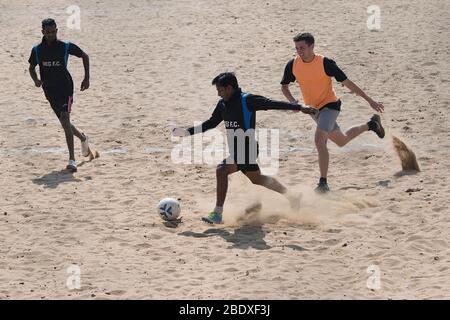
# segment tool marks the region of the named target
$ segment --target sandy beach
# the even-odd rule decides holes
[[[450,164],[449,103],[450,1],[377,1],[381,11],[381,30],[371,31],[367,26],[369,1],[219,1],[213,0],[79,1],[81,30],[67,27],[69,1],[55,0],[49,8],[33,2],[0,0],[0,122],[0,299],[450,299],[450,209],[448,171]],[[251,183],[241,172],[232,175],[224,211],[225,225],[206,225],[199,219],[215,206],[215,166],[220,160],[212,163],[173,163],[173,148],[182,141],[171,139],[169,128],[179,126],[187,127],[209,118],[219,98],[211,80],[220,72],[235,71],[242,90],[285,101],[279,87],[284,68],[295,53],[292,37],[301,32],[312,32],[316,39],[316,52],[334,59],[350,79],[386,106],[382,117],[387,133],[383,141],[369,131],[341,149],[330,142],[330,165],[329,180],[332,193],[324,197],[313,193],[319,174],[314,138],[315,123],[305,114],[276,111],[257,112],[257,127],[279,131],[279,165],[276,178],[302,196],[300,212],[292,212],[284,197]],[[82,60],[71,55],[68,66],[75,83],[72,122],[90,136],[92,146],[100,152],[100,158],[88,162],[81,156],[79,139],[74,142],[79,172],[71,174],[64,171],[68,156],[64,132],[40,89],[35,87],[28,73],[30,49],[41,40],[41,20],[52,16],[58,24],[58,38],[71,41],[89,54],[91,62],[91,88],[80,93],[83,70]],[[335,90],[343,102],[338,124],[344,129],[367,121],[373,113],[368,104],[333,80]],[[180,200],[183,221],[175,227],[166,226],[155,210],[158,201],[168,196]],[[404,172],[391,142],[393,134],[414,150],[421,172]],[[262,213],[244,219],[244,207],[261,200]],[[80,288],[70,288],[73,266],[80,272]],[[223,134],[223,123],[206,137]],[[301,99],[299,89],[293,83],[290,90]],[[211,147],[222,147],[205,141]]]

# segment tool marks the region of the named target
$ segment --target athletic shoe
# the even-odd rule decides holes
[[[217,213],[213,211],[214,212],[209,213],[208,216],[204,217],[202,217],[202,221],[211,224],[222,224],[222,215]]]
[[[323,182],[320,182],[315,189],[316,192],[322,194],[326,193],[330,191],[328,184]]]
[[[69,160],[68,165],[67,164],[66,169],[72,171],[72,172],[76,172],[77,170],[77,166],[75,161],[73,160]]]
[[[381,119],[379,115],[378,114],[374,114],[371,118],[369,122],[371,122],[375,125],[371,126],[369,124],[371,130],[375,132],[379,138],[383,139],[385,135],[385,131],[381,123]]]
[[[81,142],[81,146],[82,154],[84,157],[88,157],[90,152],[89,151],[89,137],[83,133],[85,140]]]

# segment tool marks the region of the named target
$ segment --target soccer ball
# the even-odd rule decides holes
[[[161,200],[158,204],[157,209],[160,216],[163,220],[170,221],[176,220],[179,216],[181,210],[179,202],[175,199],[171,198],[166,198]]]

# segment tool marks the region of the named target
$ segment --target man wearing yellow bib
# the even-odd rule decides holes
[[[341,130],[336,121],[341,109],[341,102],[334,91],[331,78],[333,77],[344,86],[367,101],[373,110],[382,113],[384,109],[383,104],[372,99],[346,76],[334,61],[314,52],[314,37],[309,33],[303,33],[294,37],[297,55],[287,63],[281,83],[281,89],[285,97],[292,103],[298,102],[293,96],[289,88],[290,83],[297,81],[304,100],[304,104],[319,110],[317,114],[311,116],[317,124],[315,135],[315,143],[318,153],[320,173],[320,179],[316,191],[322,193],[329,192],[327,180],[329,157],[327,146],[328,138],[337,145],[342,147],[365,131],[374,131],[381,139],[385,135],[380,116],[375,113],[367,123],[351,127],[344,134]]]

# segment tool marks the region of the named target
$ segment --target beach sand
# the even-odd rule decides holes
[[[449,67],[450,40],[449,1],[377,1],[381,11],[381,30],[371,31],[367,27],[369,1],[212,1],[104,1],[77,1],[81,11],[81,31],[66,27],[68,1],[55,0],[49,8],[37,3],[0,1],[0,120],[0,299],[450,299],[450,292],[449,129],[450,78]],[[316,52],[334,59],[349,78],[386,107],[382,119],[388,133],[383,141],[370,131],[341,149],[330,143],[330,195],[321,198],[313,193],[319,174],[314,139],[314,123],[307,115],[278,111],[257,112],[257,127],[278,130],[280,153],[277,177],[292,190],[302,194],[301,211],[294,214],[283,197],[250,183],[240,172],[231,177],[222,226],[208,226],[199,219],[215,206],[215,163],[174,164],[171,150],[181,142],[171,140],[169,128],[175,125],[187,127],[209,118],[218,98],[211,81],[219,72],[235,71],[242,90],[284,101],[279,85],[285,65],[294,54],[293,35],[307,31],[316,35]],[[79,89],[83,76],[82,61],[71,55],[68,66],[76,84],[72,120],[75,125],[88,134],[101,157],[89,162],[82,158],[78,139],[75,144],[79,171],[73,175],[63,171],[68,157],[63,130],[40,89],[35,87],[28,73],[28,59],[32,46],[41,40],[41,19],[55,17],[59,29],[58,38],[76,43],[89,54],[91,63],[91,88],[81,93]],[[368,104],[334,81],[334,86],[343,103],[339,124],[344,129],[367,121],[373,113]],[[182,223],[173,229],[163,224],[155,205],[164,197],[178,198],[182,208]],[[421,172],[404,172],[393,147],[391,135],[395,135],[414,151]],[[261,200],[262,213],[242,220],[245,206]],[[79,289],[71,286],[76,266],[81,273]],[[300,98],[299,89],[293,84],[290,89]],[[215,135],[225,131],[221,123]]]

